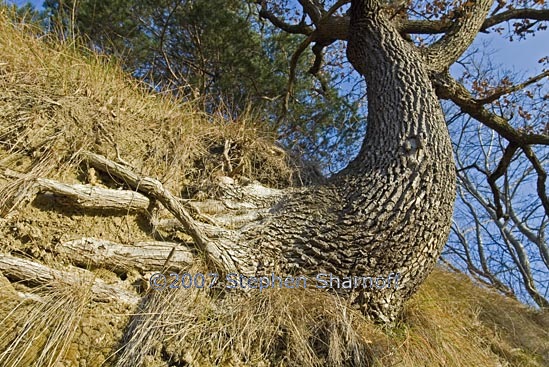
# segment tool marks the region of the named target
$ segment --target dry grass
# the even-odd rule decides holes
[[[116,366],[127,366],[142,365],[162,357],[177,365],[206,366],[280,365],[287,366],[345,366],[350,364],[358,366],[368,365],[374,349],[379,347],[379,343],[374,344],[369,338],[375,337],[379,341],[386,342],[387,337],[355,310],[350,309],[339,299],[328,293],[305,289],[299,290],[282,289],[251,293],[247,296],[239,293],[191,289],[173,291],[153,292],[141,306],[140,317],[135,317],[126,334],[130,336],[125,342]],[[190,274],[206,270],[195,265]]]
[[[86,283],[69,289],[61,283],[34,290],[11,284],[0,274],[0,366],[24,366],[333,366],[549,366],[549,322],[547,312],[540,313],[474,285],[466,278],[437,269],[408,304],[398,327],[389,331],[371,323],[336,296],[315,289],[253,291],[247,296],[194,289],[150,294],[136,311],[91,302]],[[30,29],[10,22],[6,10],[0,10],[0,169],[9,168],[28,173],[30,178],[38,176],[61,179],[66,182],[86,181],[77,154],[85,148],[114,158],[118,155],[142,173],[160,178],[170,189],[188,194],[207,188],[216,175],[229,173],[229,166],[223,154],[227,141],[233,174],[245,175],[272,186],[289,185],[295,177],[284,153],[275,147],[259,118],[249,114],[230,122],[222,111],[213,116],[199,112],[194,103],[174,100],[168,96],[149,92],[144,86],[121,73],[116,65],[90,53],[83,57],[74,45],[49,43],[37,38]],[[21,210],[18,226],[0,226],[0,251],[24,252],[48,259],[57,267],[60,260],[44,255],[50,245],[64,235],[115,237],[124,227],[122,218],[96,218],[47,207],[43,217],[39,217],[40,208],[29,206]],[[25,182],[0,181],[0,208],[6,211],[17,202]],[[126,242],[149,235],[133,222],[122,234]],[[22,245],[11,231],[30,232],[41,227],[39,234],[26,236],[34,239]],[[22,300],[14,289],[33,294],[34,299]],[[103,271],[95,274],[108,281],[116,275]],[[206,271],[199,263],[189,272]]]
[[[326,292],[312,289],[278,289],[252,293],[247,296],[235,293],[219,293],[193,289],[151,293],[134,313],[132,321],[125,329],[126,337],[99,362],[87,359],[87,366],[380,366],[529,366],[545,366],[549,361],[549,320],[547,315],[528,309],[517,302],[477,287],[466,278],[437,269],[407,306],[402,321],[397,328],[388,330],[373,324],[339,298]],[[82,337],[83,330],[78,321],[90,299],[84,283],[80,292],[66,292],[59,284],[48,290],[34,290],[42,298],[41,302],[28,300],[18,303],[1,321],[7,326],[0,336],[2,340],[0,358],[1,366],[55,366],[59,360],[66,365],[79,365],[69,350],[82,348],[79,343],[91,341]],[[114,325],[102,325],[101,333],[112,333],[108,329]],[[198,263],[189,272],[205,271]]]
[[[151,365],[163,360],[174,365],[207,366],[469,366],[545,366],[549,361],[549,317],[525,307],[519,303],[478,287],[467,278],[437,268],[407,307],[398,328],[388,330],[373,324],[339,298],[326,292],[313,289],[270,289],[261,293],[253,292],[247,296],[231,293],[221,295],[193,289],[153,293],[143,305],[126,334],[132,336],[126,341],[116,366]],[[196,267],[189,272],[194,273],[202,269]]]
[[[14,307],[0,319],[0,323],[4,326],[0,332],[0,365],[9,367],[14,366],[54,366],[65,358],[77,330],[83,311],[90,300],[89,288],[84,284],[78,288],[72,287],[57,281],[50,285],[34,289],[26,294],[27,300],[20,301],[17,293],[2,299]],[[6,306],[2,305],[2,310],[9,310]]]
[[[75,365],[84,360],[89,361],[88,365],[98,366],[107,362],[122,335],[122,330],[129,318],[129,311],[125,306],[96,303],[91,301],[90,287],[93,282],[93,278],[83,279],[77,284],[67,284],[60,279],[39,287],[30,288],[18,283],[11,284],[0,274],[0,366],[11,367],[56,367],[68,365]]]
[[[0,166],[16,166],[27,171],[30,177],[47,177],[70,176],[80,164],[78,153],[83,150],[91,150],[115,158],[121,158],[145,174],[160,178],[171,189],[182,190],[190,183],[199,188],[212,181],[213,175],[229,175],[229,165],[223,154],[225,143],[229,143],[228,153],[234,174],[244,175],[272,186],[286,186],[292,182],[293,170],[289,168],[286,155],[273,145],[271,134],[260,120],[251,114],[244,114],[235,121],[229,120],[223,110],[213,116],[200,112],[195,102],[182,102],[164,94],[152,93],[141,83],[123,74],[115,63],[88,51],[86,56],[73,44],[48,43],[36,37],[31,27],[15,26],[8,19],[8,10],[4,9],[0,11],[0,112]],[[0,189],[0,207],[7,208],[21,188],[23,182],[19,181]]]

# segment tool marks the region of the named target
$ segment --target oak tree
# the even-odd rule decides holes
[[[367,88],[367,112],[366,130],[358,155],[342,170],[328,179],[306,187],[278,190],[255,186],[224,185],[222,198],[240,201],[239,226],[225,226],[234,213],[222,214],[213,222],[196,215],[156,179],[141,176],[126,166],[90,152],[81,154],[90,166],[123,179],[128,185],[165,206],[178,220],[213,268],[225,273],[233,272],[247,275],[282,274],[314,275],[322,272],[343,276],[373,276],[399,273],[399,288],[364,288],[347,294],[364,313],[381,322],[394,322],[402,307],[434,267],[449,236],[456,191],[456,169],[451,138],[440,100],[450,100],[464,113],[475,119],[505,140],[507,147],[496,170],[485,174],[493,193],[493,204],[486,204],[496,222],[505,217],[497,181],[507,169],[514,153],[521,151],[528,159],[538,178],[537,192],[546,216],[545,170],[532,147],[549,145],[546,128],[519,129],[510,119],[496,113],[491,107],[499,98],[548,77],[546,71],[522,84],[507,84],[485,91],[477,84],[473,92],[450,74],[449,69],[471,45],[479,32],[488,30],[510,20],[520,21],[515,33],[528,32],[539,21],[547,20],[549,15],[542,2],[516,1],[519,8],[488,0],[426,3],[410,1],[402,2],[375,0],[341,0],[336,2],[301,0],[295,6],[285,7],[283,2],[258,1],[259,16],[286,32],[303,35],[304,39],[290,61],[290,87],[300,55],[311,45],[315,58],[311,71],[317,75],[321,69],[324,49],[338,41],[346,41],[346,56],[354,69],[364,77]],[[294,23],[284,17],[288,10],[294,11],[301,10],[301,20]],[[533,286],[530,292],[541,307],[546,307],[546,301]],[[66,195],[69,190],[46,182],[42,186]],[[518,261],[527,281],[529,275],[526,261]],[[416,34],[435,35],[420,42],[411,37]],[[541,241],[540,252],[545,255],[544,245]]]

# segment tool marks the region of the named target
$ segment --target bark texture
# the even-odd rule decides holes
[[[455,196],[455,171],[450,140],[441,108],[429,78],[428,71],[422,55],[401,37],[384,13],[379,1],[352,1],[349,40],[347,52],[350,62],[366,79],[368,87],[368,121],[367,134],[358,157],[342,172],[326,184],[295,193],[282,201],[269,218],[244,232],[239,242],[252,245],[249,258],[241,260],[242,269],[255,268],[257,273],[279,272],[312,275],[322,272],[331,273],[338,276],[385,276],[391,272],[400,273],[402,280],[398,289],[362,290],[355,299],[365,313],[385,322],[392,322],[398,314],[404,301],[409,298],[432,269],[448,237]]]
[[[109,284],[102,280],[95,277],[93,273],[82,269],[71,267],[67,270],[57,270],[35,262],[18,258],[7,254],[0,254],[0,272],[10,280],[15,282],[20,281],[32,286],[49,286],[61,283],[73,286],[76,289],[81,289],[85,286],[88,286],[93,300],[99,302],[105,302],[114,301],[132,305],[136,305],[140,299],[134,292],[128,291]]]
[[[320,273],[330,273],[338,277],[387,277],[391,272],[400,274],[398,287],[342,289],[364,313],[379,321],[391,324],[398,316],[403,304],[415,291],[432,269],[440,254],[449,234],[455,196],[456,177],[451,143],[441,108],[430,78],[442,67],[426,61],[425,54],[404,38],[379,0],[352,0],[350,12],[347,55],[354,68],[365,77],[368,88],[368,112],[367,131],[360,152],[347,168],[324,183],[302,189],[272,190],[253,183],[241,186],[225,181],[218,198],[196,203],[182,200],[154,178],[141,176],[126,166],[90,152],[82,152],[81,156],[89,166],[118,178],[135,191],[111,190],[78,185],[63,185],[51,180],[39,179],[33,186],[40,192],[50,192],[89,208],[127,209],[149,212],[152,228],[178,227],[191,237],[199,253],[205,256],[210,270],[221,274],[231,272],[246,275],[293,275],[313,277]],[[174,256],[174,247],[157,243],[136,245],[116,244],[106,241],[82,240],[67,243],[59,249],[74,264],[97,266],[104,262],[122,272],[137,258],[144,258],[139,270],[145,271],[155,266],[179,268],[192,261],[194,253],[180,244]],[[453,42],[451,38],[479,28],[483,18],[473,16],[445,38],[444,46],[465,49],[464,42]],[[154,213],[160,204],[176,219],[158,218]],[[482,0],[475,6],[486,6]],[[456,57],[453,51],[450,62]]]

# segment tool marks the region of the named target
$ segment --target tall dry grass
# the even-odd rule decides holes
[[[79,151],[90,150],[127,163],[143,174],[160,178],[171,190],[182,190],[186,185],[205,186],[215,175],[229,175],[229,165],[234,174],[244,175],[272,186],[286,186],[292,182],[295,171],[289,167],[287,155],[273,144],[273,133],[265,122],[251,112],[231,120],[223,110],[210,115],[199,111],[199,101],[181,101],[166,93],[152,93],[150,87],[122,72],[116,61],[93,53],[74,42],[58,42],[47,36],[38,37],[38,32],[31,25],[13,24],[8,8],[0,8],[0,107],[0,166],[16,166],[28,173],[27,181],[35,177],[71,177],[80,164]],[[0,207],[6,208],[14,205],[13,200],[24,185],[26,180],[20,180],[0,189]],[[230,166],[222,154],[228,142]]]

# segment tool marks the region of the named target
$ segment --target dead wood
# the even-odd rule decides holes
[[[129,245],[121,244],[110,241],[92,238],[84,238],[63,243],[55,247],[55,252],[66,257],[71,263],[81,266],[88,266],[94,268],[105,268],[119,274],[129,272],[132,268],[143,274],[149,271],[160,271],[164,270],[179,271],[193,263],[194,255],[190,250],[177,243],[156,241],[144,242],[139,242]]]

